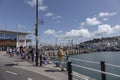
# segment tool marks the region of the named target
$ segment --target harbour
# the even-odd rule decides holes
[[[120,80],[120,61],[119,63],[120,57],[120,22],[119,24],[120,18],[119,1],[105,0],[100,0],[98,1],[94,0],[90,1],[80,0],[18,0],[0,0],[1,9],[0,20],[0,75],[6,75],[4,76],[0,76],[0,80],[14,80],[18,79],[23,80],[77,80]],[[24,70],[26,70],[32,71],[30,72]],[[12,76],[15,75],[15,77]]]

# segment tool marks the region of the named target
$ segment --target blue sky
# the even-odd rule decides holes
[[[59,43],[63,42],[64,43],[69,40],[69,41],[73,39],[74,43],[80,42],[88,40],[95,38],[107,37],[116,36],[120,36],[120,4],[119,6],[120,0],[39,0],[39,19],[44,21],[44,24],[39,24],[39,37],[40,43],[45,44],[51,44],[56,43],[56,38],[58,42]],[[34,33],[35,16],[35,1],[37,0],[0,0],[0,29],[6,29],[11,30],[24,31]],[[33,41],[35,40],[33,34],[32,37]]]

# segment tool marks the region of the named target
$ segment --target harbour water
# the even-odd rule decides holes
[[[110,52],[98,52],[88,53],[73,55],[69,57],[83,60],[93,61],[97,62],[104,61],[107,63],[118,65],[120,65],[120,52],[114,52],[108,51]],[[73,70],[79,73],[81,73],[96,79],[99,80],[101,80],[101,73],[96,72],[88,70],[81,68],[75,67],[73,66]],[[72,62],[73,64],[77,64],[83,66],[92,68],[100,70],[100,64],[94,64],[82,62],[72,60]],[[120,68],[118,68],[114,67],[106,66],[106,72],[109,72],[120,75]],[[120,80],[120,78],[108,75],[107,76],[107,80]]]

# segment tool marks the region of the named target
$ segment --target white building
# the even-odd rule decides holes
[[[31,33],[23,32],[12,31],[6,30],[0,30],[0,50],[6,50],[7,46],[8,47],[14,48],[12,47],[16,48],[14,47],[26,46],[28,40],[27,40],[26,36]],[[29,41],[30,41],[30,40],[29,39]]]

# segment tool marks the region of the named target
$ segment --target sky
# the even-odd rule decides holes
[[[53,44],[57,43],[59,44],[64,43],[64,44],[71,41],[74,41],[74,43],[77,43],[96,38],[109,37],[116,36],[120,36],[120,4],[119,6],[120,0],[39,0],[39,28],[38,33],[39,31],[39,43],[42,44]],[[34,42],[35,42],[34,29],[34,25],[36,21],[36,8],[36,0],[0,0],[0,29],[4,29],[20,31],[25,32],[30,32],[32,36],[31,37],[33,41]],[[42,20],[43,22],[44,23],[40,23]]]

